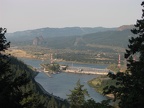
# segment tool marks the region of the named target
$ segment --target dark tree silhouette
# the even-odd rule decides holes
[[[68,96],[68,100],[70,103],[70,107],[73,108],[82,108],[83,105],[85,101],[85,96],[89,96],[87,90],[82,88],[85,86],[80,84],[80,80],[78,80],[75,88],[73,89],[75,90],[71,90],[71,94],[67,95]]]
[[[33,105],[29,105],[33,102],[30,103],[30,100],[24,101],[22,100],[26,99],[25,100],[30,96],[32,95],[32,89],[30,89],[26,91],[24,90],[28,87],[25,87],[29,84],[30,86],[30,78],[26,71],[21,69],[20,67],[14,67],[14,64],[11,62],[15,59],[12,60],[12,57],[11,57],[3,52],[6,50],[10,47],[10,42],[7,42],[6,38],[5,37],[6,29],[4,28],[0,28],[0,104],[1,108],[11,108],[9,107],[16,108],[21,108],[31,106]]]
[[[5,37],[6,29],[4,28],[0,28],[0,103],[1,107],[6,107],[6,108],[11,106],[14,107],[20,107],[17,103],[17,102],[15,103],[14,101],[14,104],[12,98],[8,98],[11,97],[12,93],[11,95],[12,85],[13,83],[11,82],[13,78],[12,77],[12,73],[10,69],[9,64],[8,56],[4,55],[3,53],[10,45],[9,41],[8,43]]]
[[[7,31],[7,29],[5,28],[0,28],[0,52],[3,51],[8,50],[6,49],[10,47],[10,42],[7,42],[5,35],[5,34]]]
[[[86,101],[85,96],[89,96],[88,91],[87,93],[87,89],[83,89],[84,85],[82,85],[80,84],[80,80],[78,80],[75,88],[73,89],[75,90],[71,90],[71,94],[67,95],[68,96],[68,100],[70,104],[70,108],[113,108],[110,104],[109,106],[110,100],[103,100],[100,104],[98,101],[98,103],[93,100],[92,98],[87,100]]]
[[[116,81],[117,86],[110,86],[105,88],[104,90],[104,94],[110,93],[114,94],[115,98],[114,100],[119,100],[119,107],[122,108],[143,108],[144,106],[143,101],[144,103],[144,10],[143,8],[142,13],[143,11],[142,18],[143,19],[137,20],[137,22],[134,29],[131,30],[134,35],[135,33],[135,36],[130,38],[128,48],[126,51],[125,57],[127,60],[127,69],[125,73],[120,73],[119,71],[116,75],[112,74],[107,75],[111,78],[116,80],[117,82]],[[134,56],[136,56],[140,59],[137,60],[134,60]],[[143,1],[141,5],[144,7],[144,3]]]
[[[56,101],[53,97],[50,101],[51,96],[44,93],[40,86],[36,82],[33,77],[37,74],[25,64],[21,61],[5,53],[5,49],[6,51],[10,46],[10,42],[7,42],[6,38],[5,37],[6,29],[4,28],[0,28],[0,108],[46,108],[50,107],[47,105],[51,105],[55,108],[68,106],[68,104],[67,102],[63,102],[57,99]]]

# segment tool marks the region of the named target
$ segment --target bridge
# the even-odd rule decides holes
[[[83,67],[68,67],[65,72],[74,73],[88,74],[97,74],[102,75],[106,75],[111,71],[108,69],[101,69],[97,68]]]

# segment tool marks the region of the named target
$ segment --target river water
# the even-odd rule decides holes
[[[92,88],[87,84],[87,80],[88,81],[98,76],[96,75],[91,75],[81,74],[67,73],[63,73],[65,72],[61,73],[52,75],[52,78],[48,77],[45,73],[42,72],[38,74],[35,78],[36,81],[43,86],[44,89],[50,93],[56,96],[58,96],[64,99],[68,99],[67,94],[69,94],[71,93],[70,90],[73,90],[76,85],[76,83],[79,79],[81,81],[79,82],[85,86],[83,87],[87,89],[90,96],[91,97],[86,97],[88,98],[92,98],[97,102],[99,102],[106,99],[106,97],[98,93]],[[39,63],[40,64],[43,62],[40,60],[26,59],[22,59],[22,61],[25,61],[23,62],[34,67],[40,67]],[[81,64],[73,63],[73,66],[84,67],[103,68],[101,69],[106,68],[106,65],[99,65],[85,64]],[[61,64],[69,64],[65,62],[64,62]]]

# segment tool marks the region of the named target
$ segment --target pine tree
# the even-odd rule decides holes
[[[70,103],[70,107],[73,108],[82,108],[83,105],[85,101],[85,96],[89,96],[89,95],[86,89],[83,89],[84,85],[82,85],[80,84],[80,80],[78,80],[76,87],[75,86],[74,90],[71,90],[71,94],[70,95],[66,95],[68,96],[68,100]]]
[[[48,108],[58,108],[57,102],[56,101],[52,95],[50,102],[49,100],[48,104]]]
[[[16,108],[20,108],[23,106],[19,103],[22,99],[22,98],[26,97],[29,93],[25,94],[27,93],[22,93],[20,89],[21,86],[27,84],[25,83],[29,82],[29,80],[26,76],[28,75],[24,72],[20,72],[21,74],[20,76],[16,77],[16,75],[17,69],[16,71],[12,71],[11,68],[11,63],[10,63],[11,61],[9,55],[7,55],[4,53],[6,49],[7,50],[10,46],[10,42],[7,42],[6,38],[5,37],[6,29],[4,28],[0,28],[0,106],[3,108],[15,107]]]
[[[103,100],[101,103],[97,102],[96,102],[92,99],[90,99],[86,101],[82,107],[83,108],[114,108],[114,107],[110,105],[110,100]]]
[[[39,98],[41,96],[37,93],[36,89],[36,85],[34,85],[34,80],[30,75],[30,73],[26,65],[22,64],[21,62],[14,58],[4,53],[5,50],[10,47],[10,42],[7,42],[6,38],[5,37],[6,29],[0,28],[0,107],[3,108],[35,108],[39,107],[44,108],[44,102],[43,104]]]
[[[144,106],[143,101],[144,103],[144,8],[143,10],[142,19],[138,20],[137,21],[137,22],[134,29],[131,30],[134,35],[135,33],[135,36],[130,38],[128,48],[126,51],[125,57],[127,60],[127,69],[125,73],[118,72],[116,75],[112,74],[109,74],[109,77],[116,80],[117,82],[116,81],[117,86],[110,86],[105,88],[104,90],[104,94],[110,93],[114,94],[115,98],[114,100],[118,100],[120,101],[119,104],[120,108],[143,108]],[[135,61],[134,59],[133,61],[134,56],[138,56],[139,59]],[[143,1],[141,5],[144,7],[144,3]]]
[[[7,48],[10,46],[10,42],[7,42],[6,37],[5,39],[5,34],[7,30],[4,28],[0,28],[0,105],[2,108],[15,107],[15,108],[20,107],[20,106],[17,101],[16,102],[13,95],[15,94],[12,94],[12,87],[13,89],[12,85],[14,84],[13,81],[13,75],[11,69],[10,71],[9,61],[9,57],[5,55],[4,56],[4,51],[8,49]]]
[[[95,102],[95,100],[91,99],[93,98],[87,100],[86,101],[85,96],[89,96],[88,91],[85,89],[82,88],[85,86],[80,84],[80,80],[78,80],[76,87],[75,86],[74,90],[71,90],[71,94],[69,95],[68,96],[68,100],[70,104],[70,108],[113,108],[110,104],[109,106],[110,100],[104,100],[100,103]]]
[[[5,34],[7,31],[7,29],[5,28],[0,28],[0,55],[1,53],[1,52],[7,50],[7,48],[11,47],[10,46],[10,42],[7,42],[5,35]]]

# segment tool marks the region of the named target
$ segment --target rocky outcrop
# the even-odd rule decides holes
[[[120,31],[131,29],[135,28],[134,27],[134,25],[123,25],[119,27],[118,26],[117,30]]]
[[[38,36],[40,37],[35,37],[33,40],[33,45],[41,45],[42,44],[44,40],[42,36]]]

